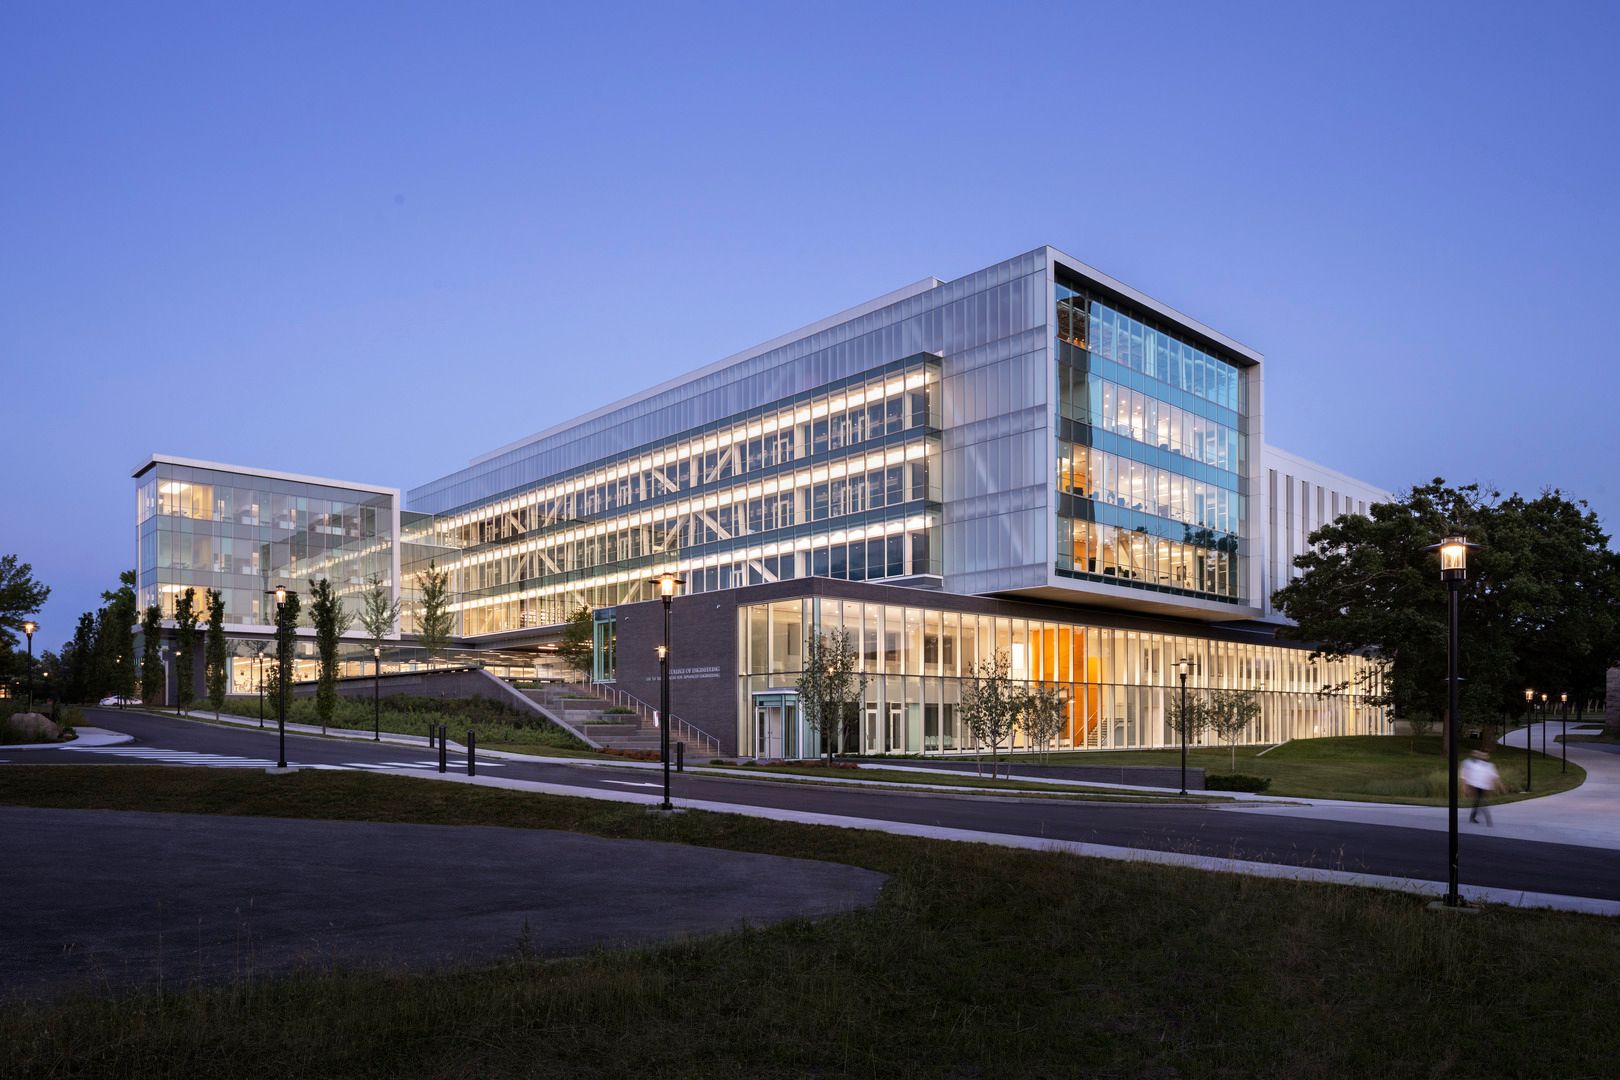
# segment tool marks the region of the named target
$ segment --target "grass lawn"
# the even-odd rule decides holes
[[[376,714],[371,698],[337,697],[331,727],[371,730],[375,719],[381,731],[422,737],[425,742],[429,725],[446,725],[450,739],[462,742],[469,728],[476,730],[480,745],[496,744],[521,748],[520,752],[546,754],[563,750],[586,750],[584,744],[567,732],[536,715],[485,698],[439,699],[397,695],[382,699]],[[287,722],[319,726],[320,721],[313,696],[295,696],[289,699]],[[228,697],[222,712],[239,717],[258,719],[261,707],[257,697]],[[199,720],[213,715],[205,701],[192,708],[191,717]],[[266,699],[264,713],[267,725],[275,722],[275,702]]]
[[[359,773],[305,772],[290,776],[174,767],[8,766],[0,770],[0,803],[556,828],[848,862],[892,875],[875,909],[820,921],[731,933],[694,942],[547,961],[515,955],[502,966],[429,976],[314,971],[288,980],[119,996],[95,992],[47,1003],[9,1002],[0,1011],[0,1074],[27,1076],[387,1077],[627,1076],[780,1077],[1430,1077],[1611,1075],[1620,1054],[1620,1027],[1579,1005],[1583,988],[1609,986],[1620,963],[1620,930],[1611,919],[1499,909],[1468,918],[1435,914],[1403,894],[1291,883],[694,812],[665,819],[639,807]]]
[[[1265,794],[1274,795],[1438,805],[1447,802],[1447,761],[1439,735],[1412,738],[1405,736],[1353,736],[1292,741],[1263,753],[1264,747],[1236,747],[1236,772],[1269,777],[1273,783]],[[1180,761],[1179,749],[1151,751],[1082,752],[1050,754],[1053,764],[1141,765],[1174,766]],[[1569,789],[1583,782],[1586,774],[1571,762],[1567,774],[1560,774],[1557,754],[1534,754],[1535,797]],[[1525,757],[1522,749],[1501,748],[1493,757],[1510,794],[1496,798],[1497,803],[1522,799]],[[1224,747],[1191,747],[1187,762],[1214,774],[1232,772],[1232,750]],[[1478,746],[1477,741],[1465,740],[1459,749],[1465,754]],[[1039,758],[1013,757],[1011,761],[1037,765]]]

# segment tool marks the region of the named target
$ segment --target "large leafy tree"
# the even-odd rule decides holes
[[[142,654],[140,669],[140,695],[143,704],[152,705],[161,704],[164,690],[164,678],[160,652],[161,624],[161,608],[154,603],[146,608],[141,620]]]
[[[96,697],[99,683],[98,672],[97,622],[94,612],[84,612],[79,616],[72,639],[61,649],[60,658],[62,683],[60,689],[62,699],[69,702],[86,702]]]
[[[183,713],[189,710],[195,699],[195,679],[198,668],[198,656],[200,652],[198,638],[199,612],[196,601],[196,590],[188,587],[178,599],[176,606],[176,633],[177,637],[176,672],[176,708]]]
[[[23,662],[12,657],[13,651],[20,651],[22,623],[37,613],[50,595],[50,588],[36,581],[30,564],[20,562],[15,554],[0,555],[0,663],[0,671],[8,675],[15,671],[18,679],[22,678]]]
[[[1620,635],[1614,606],[1620,599],[1620,562],[1590,509],[1552,490],[1532,500],[1485,491],[1477,485],[1450,486],[1438,478],[1390,502],[1371,505],[1367,516],[1345,515],[1311,533],[1312,549],[1294,560],[1304,574],[1275,594],[1276,607],[1298,624],[1284,633],[1317,644],[1321,656],[1375,652],[1384,659],[1366,688],[1375,703],[1392,706],[1397,716],[1446,716],[1447,599],[1434,554],[1424,548],[1458,529],[1481,546],[1471,554],[1462,597],[1461,702],[1465,715],[1484,721],[1521,712],[1525,686],[1576,692],[1597,685],[1603,671],[1620,659]]]
[[[211,589],[207,591],[208,616],[205,651],[206,657],[205,684],[210,704],[216,715],[216,720],[223,706],[228,686],[230,651],[224,628],[225,604],[220,590]]]
[[[324,731],[330,723],[335,708],[336,692],[340,662],[339,652],[341,637],[351,622],[352,616],[345,612],[342,601],[328,579],[310,580],[311,618],[314,625],[319,670],[316,698],[317,711]]]

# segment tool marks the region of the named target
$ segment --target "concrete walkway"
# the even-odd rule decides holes
[[[0,815],[0,906],[6,913],[6,933],[0,936],[0,989],[36,995],[93,983],[178,985],[284,972],[303,966],[426,968],[495,962],[520,948],[538,955],[577,953],[599,945],[637,944],[848,911],[874,903],[885,875],[840,864],[637,840],[615,840],[557,831],[2,806]]]
[[[1490,807],[1493,825],[1469,823],[1466,799],[1460,808],[1460,830],[1504,837],[1620,851],[1620,756],[1571,742],[1568,747],[1568,759],[1586,771],[1586,781],[1570,791]],[[1449,829],[1447,806],[1420,806],[1327,800],[1301,800],[1291,805],[1250,804],[1220,808],[1222,812],[1266,814],[1440,830]],[[1516,746],[1522,755],[1526,736],[1533,737],[1533,750],[1541,751],[1541,724],[1509,732],[1501,742],[1509,755]],[[1555,722],[1547,733],[1547,753],[1557,757],[1559,725]],[[1558,763],[1535,762],[1536,777],[1559,769]]]
[[[22,751],[46,749],[59,749],[66,746],[83,747],[108,746],[131,742],[132,736],[96,727],[80,727],[76,729],[77,737],[67,742],[14,744],[0,746],[0,751]]]

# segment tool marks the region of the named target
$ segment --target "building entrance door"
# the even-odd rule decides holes
[[[797,694],[793,691],[768,691],[754,694],[754,755],[760,758],[780,759],[798,756],[798,711]]]

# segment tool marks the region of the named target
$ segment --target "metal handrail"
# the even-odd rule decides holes
[[[598,684],[591,687],[595,692],[606,694],[617,706],[633,708],[637,714],[652,722],[657,715],[657,710],[637,697],[616,687]],[[672,734],[679,733],[703,740],[711,750],[718,752],[720,748],[720,741],[711,734],[672,714],[668,719]]]

